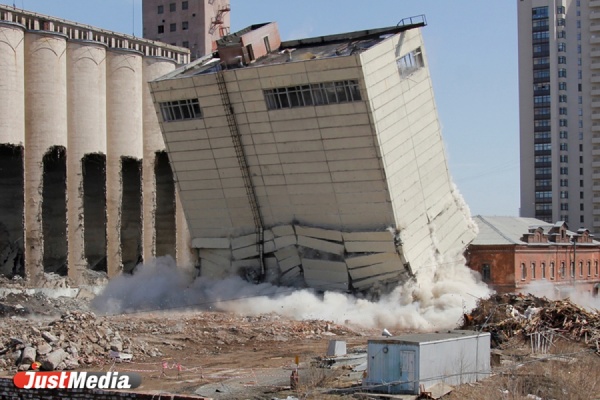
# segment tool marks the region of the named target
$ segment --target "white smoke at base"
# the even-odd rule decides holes
[[[600,297],[594,297],[591,293],[579,291],[571,285],[563,285],[559,286],[547,281],[536,281],[529,284],[521,290],[521,292],[531,294],[538,297],[545,297],[551,300],[560,300],[568,298],[574,303],[591,311],[596,310],[600,310]]]
[[[406,282],[376,302],[358,298],[348,294],[328,291],[319,294],[310,289],[295,289],[275,286],[267,283],[255,285],[235,276],[218,281],[201,277],[194,278],[194,271],[178,268],[171,257],[163,257],[144,265],[139,265],[132,275],[123,275],[110,281],[102,293],[93,300],[92,307],[99,312],[111,314],[145,310],[163,310],[188,308],[232,312],[245,315],[254,315],[274,313],[298,320],[309,319],[318,319],[372,328],[386,327],[391,330],[414,330],[431,331],[456,328],[463,314],[474,307],[479,297],[486,297],[491,293],[486,285],[482,283],[476,274],[466,267],[461,254],[455,254],[448,259],[432,260],[432,264],[420,268],[416,281]]]

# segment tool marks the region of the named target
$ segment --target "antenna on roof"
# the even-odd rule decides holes
[[[135,36],[135,2],[136,1],[132,0],[132,36],[136,37]]]

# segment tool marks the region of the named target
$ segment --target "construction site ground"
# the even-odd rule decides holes
[[[366,351],[367,339],[380,337],[381,330],[338,325],[322,320],[294,321],[276,315],[248,316],[202,310],[173,310],[157,312],[141,312],[122,315],[100,316],[89,313],[89,300],[60,297],[52,299],[39,294],[9,294],[0,300],[0,338],[4,346],[2,362],[5,377],[16,373],[15,358],[11,359],[9,347],[16,343],[15,338],[41,345],[36,335],[50,331],[65,348],[78,347],[80,364],[76,370],[138,372],[142,377],[142,385],[136,391],[157,394],[185,394],[217,399],[335,399],[339,398],[378,399],[376,394],[364,394],[359,385],[363,372],[353,372],[350,367],[323,368],[319,361],[326,354],[330,340],[345,340],[350,355]],[[519,335],[505,340],[493,350],[493,374],[487,380],[457,387],[443,398],[454,399],[589,399],[600,398],[600,357],[587,343],[557,339],[547,355],[532,355],[529,343]],[[105,347],[107,341],[114,340],[115,334],[122,342],[124,354],[132,354],[132,361],[118,362],[111,358]],[[290,375],[296,367],[296,356],[298,360],[299,383],[295,389],[290,388]]]

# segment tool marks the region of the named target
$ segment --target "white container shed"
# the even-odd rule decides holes
[[[491,371],[490,362],[490,334],[481,332],[458,330],[441,333],[427,333],[413,334],[370,340],[368,342],[367,354],[368,358],[367,375],[363,381],[364,388],[374,392],[393,394],[420,394],[420,389],[427,391],[436,384],[457,385],[476,381],[486,378]]]

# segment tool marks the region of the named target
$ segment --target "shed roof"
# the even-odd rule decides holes
[[[409,334],[391,337],[369,340],[368,343],[397,344],[417,344],[430,343],[453,340],[468,338],[474,338],[478,337],[489,336],[489,333],[466,330],[455,330],[453,331]]]

